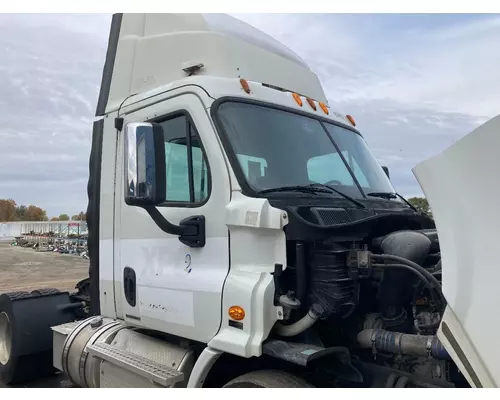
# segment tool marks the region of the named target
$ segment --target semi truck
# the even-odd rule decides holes
[[[435,219],[419,212],[392,187],[388,170],[377,162],[352,117],[332,110],[317,76],[301,58],[274,39],[230,16],[215,14],[114,14],[112,20],[93,130],[88,183],[89,278],[77,283],[73,293],[50,289],[0,295],[0,379],[7,384],[27,382],[61,372],[78,387],[258,388],[275,387],[491,387],[500,382],[496,341],[497,319],[485,311],[498,303],[494,263],[497,185],[491,184],[486,199],[479,178],[494,182],[494,168],[487,169],[481,156],[492,161],[498,139],[499,118],[488,122],[443,153],[415,167],[414,172],[432,207]]]

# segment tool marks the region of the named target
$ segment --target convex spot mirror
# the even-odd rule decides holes
[[[156,123],[132,122],[125,125],[125,145],[124,149],[125,161],[125,203],[132,206],[156,206],[165,202],[166,190],[166,179],[164,135],[162,127]]]

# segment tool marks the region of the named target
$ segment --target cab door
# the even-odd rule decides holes
[[[229,254],[228,231],[224,221],[225,208],[230,198],[229,174],[211,122],[199,97],[194,94],[182,94],[169,97],[151,106],[138,105],[137,110],[124,115],[124,126],[132,122],[154,121],[162,126],[164,134],[166,184],[165,203],[156,208],[169,223],[178,225],[180,221],[190,217],[203,216],[205,220],[205,246],[194,247],[179,240],[179,236],[165,233],[142,207],[126,205],[124,199],[125,188],[124,133],[119,136],[118,149],[115,203],[114,258],[115,302],[117,316],[131,324],[204,342],[208,342],[220,328],[223,284],[229,269]]]

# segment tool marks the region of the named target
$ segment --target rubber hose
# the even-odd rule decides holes
[[[422,281],[431,291],[431,295],[433,299],[436,303],[437,300],[435,295],[434,286],[426,279],[424,275],[419,272],[419,271],[408,265],[404,264],[372,264],[373,267],[378,268],[405,268],[410,270],[418,276]],[[443,301],[443,299],[440,300]]]
[[[398,380],[395,386],[395,388],[405,388],[407,385],[409,380],[408,377],[404,376],[401,376]]]
[[[410,266],[422,273],[435,287],[439,292],[441,289],[441,285],[439,281],[430,273],[424,268],[418,264],[412,261],[402,257],[392,255],[384,254],[380,255],[376,254],[371,254],[372,259],[379,259],[396,261]]]
[[[321,316],[323,313],[323,309],[319,304],[314,304],[311,308],[306,315],[296,322],[292,324],[288,325],[284,325],[280,323],[276,324],[275,328],[278,335],[286,337],[291,337],[296,336],[310,328]]]
[[[393,261],[397,261],[404,264],[408,265],[419,271],[423,275],[432,283],[435,289],[439,294],[445,306],[446,300],[443,294],[441,285],[439,281],[430,273],[426,269],[410,260],[402,257],[384,254],[380,255],[376,254],[371,254],[371,258],[375,260]]]
[[[430,283],[425,277],[425,276],[415,269],[405,264],[372,264],[372,267],[379,268],[402,268],[410,270],[420,278],[423,283],[431,289],[435,288]]]
[[[407,334],[396,332],[392,332],[379,329],[366,329],[358,333],[357,339],[362,348],[374,348],[378,351],[397,354],[413,355],[425,357],[429,355],[437,359],[450,359],[449,354],[436,336]]]

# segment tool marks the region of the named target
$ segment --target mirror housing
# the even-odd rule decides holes
[[[206,240],[205,217],[201,215],[193,216],[183,219],[178,226],[168,221],[156,207],[166,201],[166,179],[165,146],[164,133],[162,128],[159,124],[138,122],[130,122],[125,127],[124,161],[125,189],[125,203],[130,206],[136,206],[144,208],[159,228],[168,234],[177,235],[182,243],[193,248],[205,246]]]
[[[156,206],[165,202],[166,184],[165,151],[163,128],[160,125],[152,123],[132,122],[125,125],[125,144],[124,148],[125,162],[125,204],[132,206]]]
[[[383,169],[385,173],[388,178],[389,180],[390,178],[389,168],[386,166],[382,166],[382,170]]]

